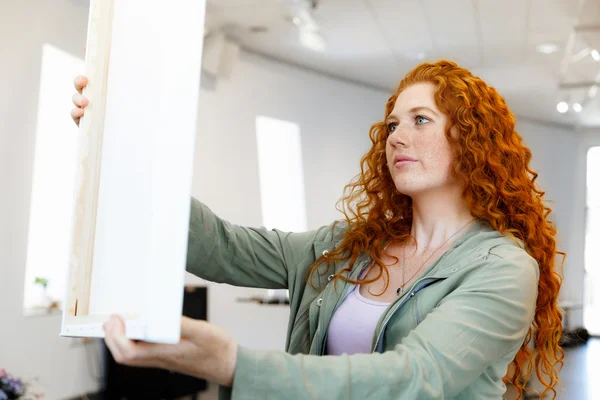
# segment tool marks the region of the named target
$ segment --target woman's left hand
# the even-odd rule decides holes
[[[228,333],[204,321],[182,317],[181,336],[180,342],[176,344],[160,344],[132,341],[126,337],[124,321],[119,317],[114,316],[104,325],[105,335],[105,341],[116,362],[126,365],[144,367],[156,367],[192,376],[214,382],[224,386],[232,386],[236,363],[237,353],[237,344]]]

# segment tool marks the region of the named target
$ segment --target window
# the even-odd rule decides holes
[[[600,242],[600,181],[597,179],[600,174],[600,147],[593,147],[588,150],[587,157],[587,178],[586,185],[587,189],[586,208],[586,224],[584,264],[585,268],[584,283],[584,325],[591,334],[600,334],[600,249],[598,245]]]
[[[74,91],[72,82],[75,76],[83,71],[84,61],[49,44],[44,44],[42,48],[42,58],[34,161],[29,223],[24,302],[24,308],[27,312],[36,309],[46,309],[52,301],[62,304],[65,294],[65,288],[68,266],[71,224],[71,210],[74,194],[76,173],[77,129],[68,112],[72,107],[71,97]],[[36,284],[36,278],[42,279]]]
[[[294,123],[263,116],[257,116],[256,120],[257,146],[263,225],[269,229],[277,228],[284,231],[295,232],[307,231],[303,167],[301,148],[300,127]],[[287,291],[269,291],[268,296],[276,296],[287,295]]]
[[[307,227],[304,186],[304,182],[300,135],[300,130],[297,124],[268,117],[259,116],[256,120],[258,161],[263,222],[264,226],[270,229],[276,228],[286,231],[306,231]]]

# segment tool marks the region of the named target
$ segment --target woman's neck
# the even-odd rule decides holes
[[[413,197],[412,202],[412,219],[411,234],[417,241],[417,252],[425,251],[442,246],[447,243],[451,243],[462,234],[474,219],[458,193],[433,193],[423,194]]]

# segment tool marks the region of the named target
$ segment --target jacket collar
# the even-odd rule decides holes
[[[487,256],[489,249],[481,249],[476,252],[468,252],[462,255],[464,257],[459,260],[454,260],[447,262],[448,258],[452,257],[453,253],[465,245],[470,241],[475,240],[477,236],[482,234],[492,236],[502,237],[502,235],[491,227],[487,221],[477,219],[465,233],[458,237],[450,248],[442,255],[429,272],[432,276],[439,277],[446,277],[459,269],[461,265],[467,264],[475,259],[481,258]],[[357,279],[361,272],[369,266],[370,258],[367,253],[363,252],[359,254],[354,267],[349,275],[350,279]],[[341,245],[343,237],[336,242],[321,243],[320,245],[314,247],[319,254],[322,250],[331,250]],[[343,263],[336,265],[336,269],[333,273],[339,272],[339,268],[347,266],[347,260]]]

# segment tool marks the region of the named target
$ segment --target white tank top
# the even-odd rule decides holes
[[[360,293],[360,285],[356,285],[354,289],[349,293],[333,315],[328,331],[326,350],[328,355],[340,355],[344,353],[349,355],[357,353],[371,353],[372,342],[376,326],[381,316],[391,303],[379,302],[365,298]]]

